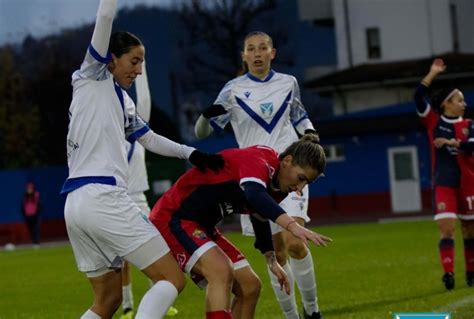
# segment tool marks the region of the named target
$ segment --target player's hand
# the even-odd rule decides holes
[[[325,247],[328,243],[332,242],[332,239],[326,236],[312,231],[300,225],[295,221],[293,222],[289,222],[291,223],[287,226],[287,230],[293,234],[296,237],[300,239],[307,245],[308,241],[312,241],[315,245]]]
[[[438,58],[433,61],[430,69],[430,73],[432,73],[436,75],[445,71],[446,67],[445,63],[444,62],[441,58]]]
[[[210,169],[216,173],[224,167],[225,163],[222,155],[218,154],[212,154],[199,151],[195,150],[190,154],[189,161],[201,171],[205,173],[207,169]]]
[[[206,110],[205,109],[202,113],[203,116],[208,119],[222,115],[226,113],[228,113],[227,112],[222,105],[220,105],[216,104],[218,105],[213,105],[209,106]]]
[[[286,273],[276,260],[275,253],[274,251],[271,251],[264,254],[267,260],[267,264],[270,270],[277,278],[280,285],[280,290],[284,289],[287,295],[290,295],[291,289],[288,277]]]
[[[446,145],[449,146],[459,148],[460,144],[460,141],[455,139],[454,138],[450,139],[439,137],[434,139],[433,143],[436,148],[440,148]]]

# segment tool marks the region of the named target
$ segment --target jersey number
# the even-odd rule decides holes
[[[469,212],[470,211],[474,210],[473,209],[474,196],[467,196],[466,198],[468,205]]]

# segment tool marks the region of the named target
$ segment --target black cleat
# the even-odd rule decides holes
[[[303,308],[304,319],[321,319],[323,318],[320,312],[314,312],[310,315],[309,316]]]
[[[467,286],[472,287],[474,286],[474,272],[468,272],[470,271],[466,272],[466,280]]]
[[[442,280],[443,281],[445,286],[447,290],[451,290],[454,289],[455,285],[455,282],[454,273],[450,272],[448,272],[443,275]]]

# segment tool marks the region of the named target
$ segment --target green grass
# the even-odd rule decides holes
[[[394,312],[451,312],[453,319],[474,318],[474,288],[469,288],[465,285],[461,237],[456,238],[456,289],[447,293],[440,280],[442,274],[437,251],[438,233],[436,224],[431,221],[384,224],[365,224],[318,227],[317,231],[332,237],[335,241],[326,248],[311,247],[317,275],[319,304],[326,319],[337,318],[393,318]],[[92,294],[88,282],[82,274],[77,271],[70,246],[34,250],[18,250],[11,252],[0,252],[0,319],[21,318],[78,318],[92,302]],[[244,252],[256,272],[262,279],[264,287],[257,308],[256,318],[283,318],[269,285],[263,259],[253,247],[253,239],[229,232],[226,236]],[[204,293],[190,282],[174,304],[179,310],[178,318],[204,318]],[[145,277],[136,270],[132,273],[136,305],[148,286]]]

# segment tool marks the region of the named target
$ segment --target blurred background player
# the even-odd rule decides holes
[[[292,76],[276,72],[270,68],[276,53],[271,37],[266,33],[258,31],[249,33],[244,40],[242,56],[244,75],[232,80],[226,84],[219,94],[213,105],[204,111],[197,121],[195,131],[197,138],[205,138],[215,129],[223,129],[230,120],[239,147],[243,148],[254,145],[264,145],[274,148],[277,152],[281,152],[292,143],[298,140],[298,135],[311,134],[319,138],[300,100],[300,90],[296,79]],[[269,271],[272,286],[277,299],[287,319],[299,319],[293,286],[296,280],[303,302],[305,318],[321,318],[317,297],[315,273],[311,253],[301,240],[272,222],[273,241],[278,261],[290,278],[291,292],[289,296],[281,291],[276,277]],[[280,203],[281,207],[301,225],[311,221],[307,214],[308,204],[308,186],[300,191],[292,193]],[[241,216],[242,230],[245,235],[252,235],[253,231],[248,216]]]
[[[93,305],[80,317],[84,319],[111,318],[120,305],[122,297],[121,282],[121,269],[124,259],[133,264],[145,273],[155,283],[143,296],[139,305],[136,318],[162,318],[185,285],[185,279],[162,236],[127,194],[128,178],[128,167],[125,137],[131,143],[137,141],[150,151],[161,155],[187,159],[202,169],[209,168],[218,169],[223,166],[222,156],[202,153],[185,145],[178,144],[151,131],[145,122],[137,115],[134,103],[125,90],[131,87],[136,77],[142,73],[142,66],[145,56],[145,48],[137,37],[127,32],[117,32],[110,35],[117,4],[117,0],[101,0],[99,6],[91,42],[80,68],[72,74],[73,95],[69,111],[70,120],[67,137],[67,151],[69,175],[63,186],[61,193],[67,195],[65,206],[65,220],[68,234],[78,268],[88,276],[94,295]]]
[[[34,182],[28,182],[26,185],[21,207],[21,210],[31,238],[34,247],[38,249],[40,242],[40,212],[41,208],[40,197],[40,193],[36,189]]]
[[[291,192],[300,191],[309,183],[313,182],[323,173],[325,166],[325,157],[323,148],[316,142],[316,136],[306,136],[288,147],[280,156],[273,149],[260,145],[242,149],[229,149],[221,152],[226,163],[224,169],[217,173],[210,171],[205,172],[194,168],[185,173],[157,202],[150,215],[150,219],[160,231],[182,269],[192,277],[194,281],[202,287],[207,281],[206,300],[206,319],[243,318],[247,319],[254,318],[255,309],[260,291],[260,281],[241,252],[224,237],[215,226],[226,216],[233,214],[251,214],[251,221],[254,227],[256,240],[255,245],[267,258],[267,265],[278,281],[278,288],[287,295],[291,288],[285,273],[277,262],[273,249],[271,231],[268,219],[276,223],[298,238],[307,246],[308,241],[325,246],[331,239],[302,227],[277,204]],[[235,295],[231,306],[231,292]]]
[[[447,290],[455,288],[454,265],[455,250],[454,245],[454,237],[456,222],[456,218],[460,218],[464,245],[465,266],[467,286],[474,286],[474,158],[472,153],[474,149],[474,132],[471,120],[463,118],[466,106],[462,92],[456,88],[444,88],[435,93],[431,102],[428,96],[428,90],[433,80],[447,68],[442,59],[435,59],[432,64],[429,73],[425,76],[416,90],[415,97],[417,112],[427,130],[431,147],[435,213],[435,219],[438,224],[440,233],[439,250],[441,262],[444,272],[442,279]]]
[[[148,178],[145,157],[145,148],[140,144],[135,142],[133,143],[127,143],[128,148],[127,157],[129,165],[128,188],[128,194],[144,214],[148,217],[150,210],[144,191],[149,190]],[[145,62],[143,62],[142,69],[142,74],[135,80],[135,84],[137,99],[136,111],[147,124],[150,120],[151,108],[151,99]],[[125,261],[122,270],[122,304],[123,314],[120,319],[132,319],[134,314],[134,306],[133,293],[131,279],[131,271],[128,262]],[[178,312],[177,308],[171,307],[169,308],[166,316],[175,316]]]

